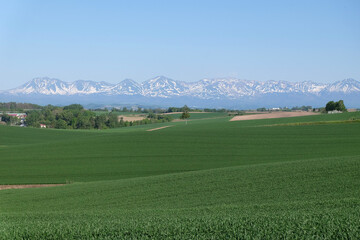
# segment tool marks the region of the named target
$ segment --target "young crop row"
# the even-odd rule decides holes
[[[219,213],[211,214],[205,216],[187,217],[153,217],[133,218],[130,216],[120,218],[112,217],[93,217],[89,219],[85,218],[75,219],[70,217],[66,218],[48,219],[44,218],[28,217],[23,220],[15,219],[19,222],[12,222],[12,218],[3,219],[0,229],[0,239],[121,239],[360,239],[360,217],[359,212],[351,214],[296,214],[298,213],[268,216],[223,216]]]

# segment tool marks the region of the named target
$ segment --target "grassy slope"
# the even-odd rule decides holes
[[[293,126],[253,127],[271,123],[346,119],[359,113],[348,114],[236,122],[225,122],[223,118],[185,123],[172,123],[174,127],[152,132],[143,131],[150,126],[107,131],[57,131],[0,127],[0,146],[9,136],[23,134],[21,139],[12,138],[7,147],[0,148],[2,157],[0,161],[2,166],[8,166],[7,171],[0,169],[1,181],[12,184],[20,181],[38,182],[45,181],[61,182],[63,178],[73,177],[78,183],[55,188],[11,190],[0,191],[0,238],[24,237],[41,238],[126,238],[234,238],[238,237],[265,238],[300,238],[316,236],[323,238],[359,238],[360,213],[360,124]],[[38,147],[45,147],[45,153],[39,153]],[[26,164],[19,168],[19,162]],[[32,144],[31,138],[38,141]]]
[[[63,183],[67,181],[79,182],[101,180],[110,180],[216,168],[261,163],[296,160],[323,157],[359,155],[360,133],[359,125],[339,124],[336,128],[332,125],[309,126],[273,127],[249,127],[277,121],[273,120],[234,122],[229,122],[224,118],[189,122],[187,126],[183,122],[155,125],[157,124],[107,131],[68,131],[40,129],[28,129],[0,127],[1,153],[0,184],[49,183]],[[151,132],[144,130],[165,125],[174,125],[173,127]],[[304,120],[309,121],[307,116]]]
[[[281,236],[288,238],[320,236],[333,238],[346,237],[359,238],[358,227],[360,223],[360,187],[359,156],[346,158],[334,158],[234,167],[122,180],[79,183],[63,187],[39,189],[8,190],[1,195],[0,235],[6,238],[30,236],[34,238],[67,238],[71,237],[94,238],[108,237],[169,238],[200,238],[255,237],[272,239]]]
[[[15,190],[10,190],[1,197],[1,213],[23,213],[27,211],[41,213],[45,213],[50,211],[73,212],[94,211],[93,206],[98,211],[109,211],[166,209],[201,208],[225,204],[236,205],[241,204],[243,208],[257,204],[277,204],[301,201],[330,201],[338,199],[351,199],[360,195],[360,156],[349,157],[323,158],[290,162],[272,163],[205,170],[129,179],[106,181],[100,181],[88,183],[77,183],[61,187]],[[91,201],[76,201],[84,198],[84,196],[92,196]],[[25,202],[32,201],[36,198],[29,210]]]

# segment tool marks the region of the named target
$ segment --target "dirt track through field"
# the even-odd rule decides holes
[[[306,116],[313,115],[317,115],[320,113],[306,112],[273,112],[271,113],[260,114],[248,115],[236,116],[231,119],[230,121],[253,120],[258,119],[283,118],[292,117]]]
[[[171,126],[163,126],[165,127],[161,127],[147,130],[145,131],[154,131],[162,129],[169,127],[173,127]]]
[[[66,184],[28,184],[26,185],[0,185],[0,190],[11,189],[15,189],[32,188],[47,187],[62,186]]]

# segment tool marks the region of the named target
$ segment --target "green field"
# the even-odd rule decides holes
[[[303,117],[229,122],[229,117],[208,113],[193,115],[195,121],[155,124],[107,130],[61,130],[24,128],[0,126],[0,184],[63,183],[72,182],[64,186],[45,188],[0,190],[0,239],[305,239],[360,239],[360,122],[273,126],[266,125],[349,120],[351,118],[360,118],[360,112],[329,115],[320,115]],[[149,132],[145,130],[163,126],[172,126],[167,128]]]

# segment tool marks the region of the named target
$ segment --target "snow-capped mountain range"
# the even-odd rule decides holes
[[[238,100],[262,98],[270,96],[279,96],[288,97],[292,95],[316,98],[333,95],[342,96],[350,95],[360,97],[360,82],[353,79],[347,79],[333,83],[318,83],[309,81],[299,82],[278,81],[270,80],[265,82],[232,78],[223,78],[205,79],[195,82],[187,82],[174,80],[163,76],[159,76],[149,80],[139,83],[130,79],[126,79],[116,84],[83,80],[79,80],[71,83],[52,78],[45,77],[41,78],[35,78],[21,86],[7,91],[3,91],[2,95],[13,96],[67,96],[78,97],[85,96],[89,97],[93,96],[112,97],[120,96],[125,97],[142,97],[150,100],[155,98],[159,100],[174,99],[180,99],[184,98],[188,99],[209,100],[234,101]]]
[[[360,93],[360,82],[353,79],[347,79],[330,84],[324,84],[306,81],[302,82],[296,82],[278,81],[270,80],[265,82],[244,80],[232,78],[225,78],[205,79],[195,82],[186,82],[173,80],[162,76],[158,76],[142,83],[138,83],[130,79],[126,79],[116,84],[112,84],[105,82],[100,82],[80,80],[70,83],[52,78],[35,78],[21,86],[7,91],[11,94],[33,94],[56,95],[87,95],[94,94],[117,95],[140,95],[150,97],[158,97],[167,98],[175,96],[185,96],[198,97],[204,99],[211,99],[228,98],[233,99],[240,98],[244,96],[254,96],[259,94],[278,93],[306,93],[318,95],[324,93],[329,93],[336,92],[346,94],[356,92]]]

